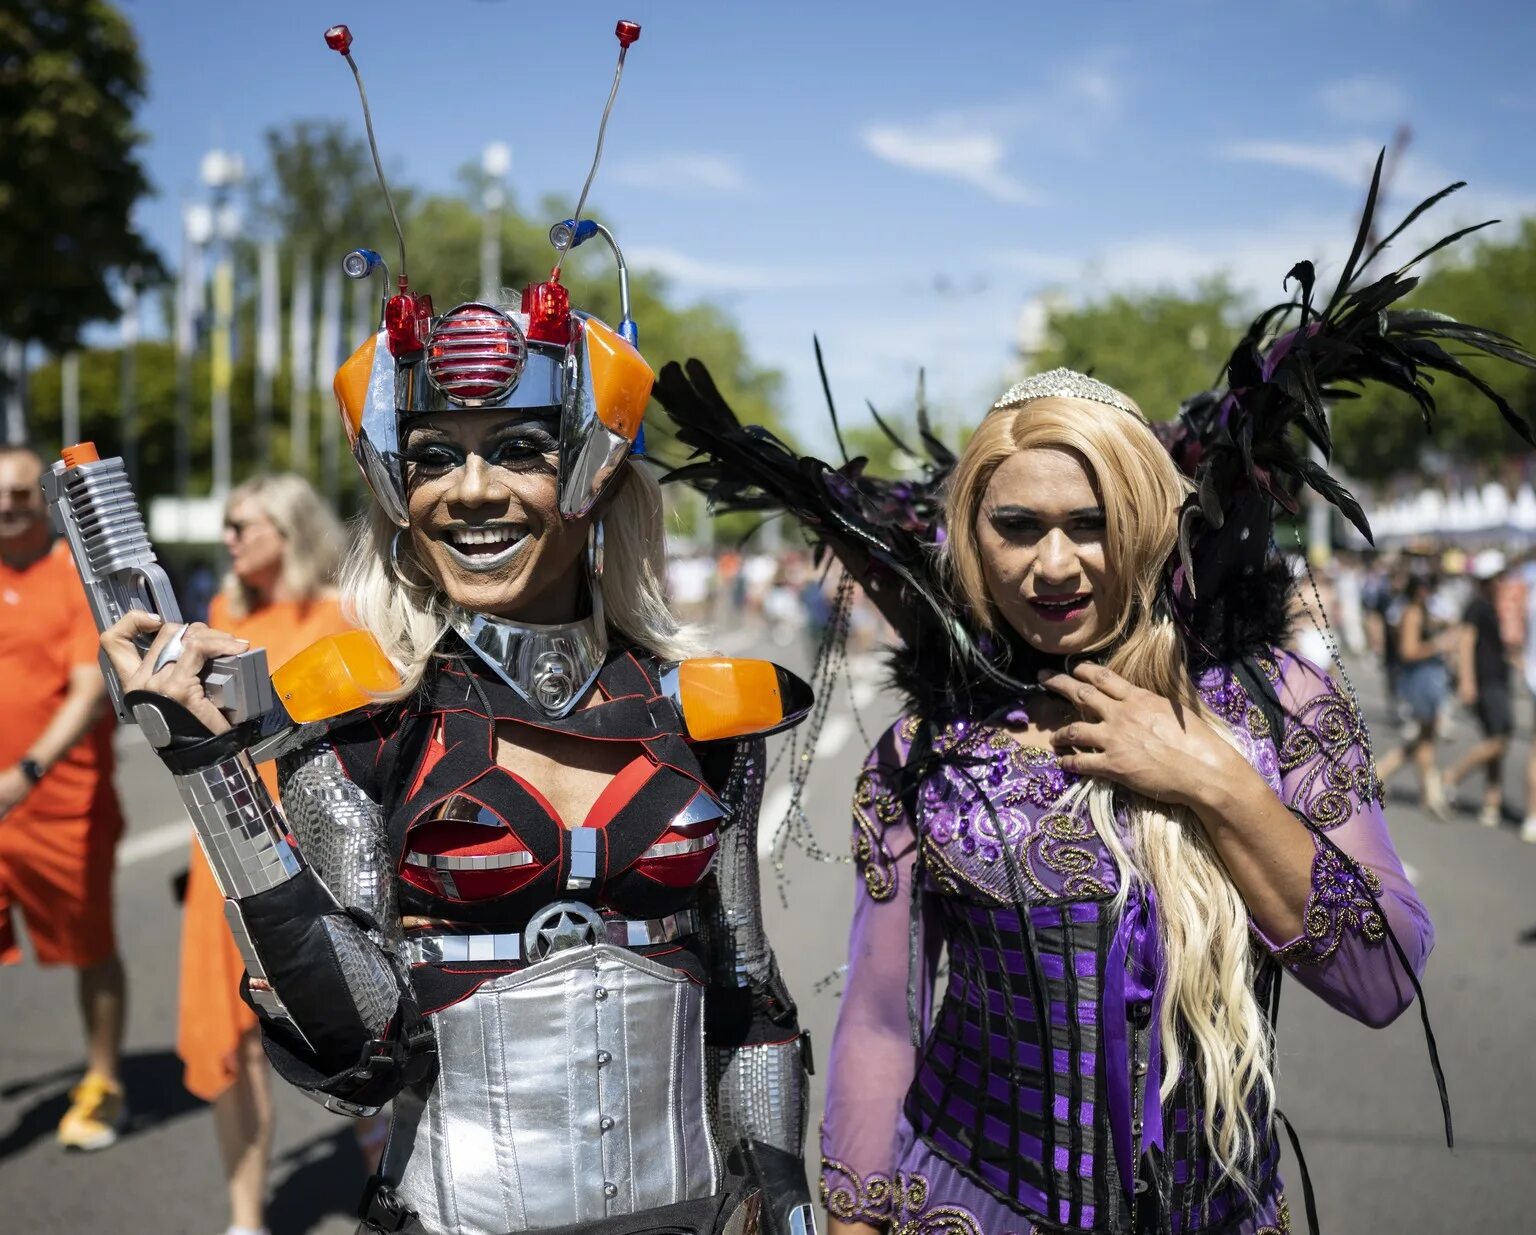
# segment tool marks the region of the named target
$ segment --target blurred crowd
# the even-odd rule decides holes
[[[804,549],[724,548],[709,552],[674,547],[669,555],[668,590],[673,609],[683,620],[701,625],[714,636],[743,631],[762,632],[779,650],[801,645],[812,656],[833,618],[840,572],[835,566],[829,571]],[[868,652],[885,642],[887,631],[883,620],[859,590],[854,592],[848,618],[848,650],[852,653]]]
[[[1536,757],[1527,757],[1524,801],[1507,799],[1504,767],[1519,713],[1526,713],[1536,692],[1536,548],[1513,551],[1494,543],[1473,547],[1425,542],[1388,553],[1340,552],[1325,566],[1314,569],[1298,590],[1295,649],[1322,665],[1341,658],[1374,660],[1400,730],[1396,739],[1376,734],[1378,773],[1387,785],[1411,766],[1424,809],[1445,821],[1458,809],[1471,811],[1487,827],[1518,821],[1522,838],[1536,844]],[[1444,760],[1443,746],[1459,724],[1475,726],[1474,744],[1451,763]]]

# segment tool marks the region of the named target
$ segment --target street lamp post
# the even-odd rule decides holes
[[[215,149],[204,156],[201,169],[203,180],[212,193],[213,231],[216,256],[213,285],[213,330],[211,344],[211,390],[213,469],[213,495],[223,498],[231,488],[232,455],[230,412],[230,394],[233,357],[234,276],[231,246],[238,231],[238,213],[228,201],[229,192],[243,179],[243,161],[239,156]]]
[[[123,308],[120,323],[122,348],[119,385],[120,415],[124,462],[131,485],[137,486],[139,470],[139,434],[136,380],[137,349],[140,337],[140,291],[141,269],[136,264],[125,271]]]
[[[184,499],[190,496],[192,413],[192,362],[199,345],[205,293],[204,257],[213,233],[213,213],[204,203],[192,203],[184,209],[182,259],[176,311],[176,363],[177,369],[175,433],[175,493]]]
[[[502,181],[510,171],[511,153],[506,143],[494,142],[486,146],[482,155],[482,169],[487,177],[482,199],[482,228],[480,298],[483,303],[495,304],[501,293],[501,214],[505,201],[505,190]]]

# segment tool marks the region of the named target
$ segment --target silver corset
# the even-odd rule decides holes
[[[709,1127],[703,1033],[704,990],[687,976],[619,947],[604,944],[562,950],[520,972],[489,980],[468,998],[432,1014],[440,1064],[435,1081],[399,1093],[381,1172],[430,1231],[491,1235],[583,1222],[712,1195],[719,1190],[720,1169]]]

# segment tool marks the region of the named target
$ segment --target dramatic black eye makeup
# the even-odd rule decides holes
[[[425,479],[444,475],[465,464],[470,453],[478,454],[488,465],[516,471],[551,471],[559,448],[553,418],[522,418],[499,423],[480,436],[472,433],[467,425],[453,433],[439,424],[422,424],[408,428],[403,454],[413,476]]]
[[[1025,539],[1041,535],[1051,527],[1060,526],[1071,532],[1098,533],[1106,528],[1106,517],[1103,508],[1097,506],[1078,508],[1056,515],[1048,516],[1028,507],[1016,505],[999,505],[991,508],[987,513],[988,520],[999,534],[1009,538]]]

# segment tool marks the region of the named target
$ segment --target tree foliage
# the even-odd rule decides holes
[[[118,316],[111,280],[127,271],[140,281],[152,278],[159,270],[157,258],[132,226],[131,211],[149,187],[136,153],[142,136],[133,129],[133,109],[144,93],[144,74],[132,28],[113,6],[100,0],[8,0],[0,9],[0,270],[5,272],[8,293],[0,302],[0,334],[57,349],[73,344],[85,323]]]
[[[1428,434],[1416,407],[1406,398],[1374,389],[1334,410],[1334,435],[1340,461],[1355,475],[1374,478],[1391,476],[1418,467],[1426,447],[1451,458],[1493,464],[1527,451],[1491,403],[1465,383],[1442,379],[1433,388],[1438,412]],[[1484,240],[1459,254],[1454,250],[1429,272],[1404,306],[1429,309],[1500,331],[1528,347],[1536,346],[1536,218],[1525,218],[1509,237]],[[1536,372],[1476,354],[1466,359],[1467,367],[1496,387],[1522,415],[1536,414]]]
[[[1222,367],[1241,334],[1241,301],[1223,277],[1203,283],[1192,296],[1163,291],[1140,295],[1116,294],[1087,305],[1063,305],[1048,311],[1045,346],[1031,358],[1030,371],[1038,372],[1062,365],[1092,375],[1133,397],[1151,420],[1164,420],[1175,415],[1183,399],[1218,382]]]

